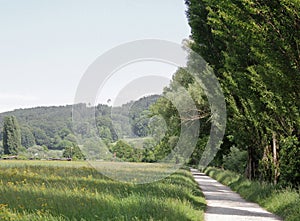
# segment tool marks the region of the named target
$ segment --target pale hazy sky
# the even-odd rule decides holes
[[[0,0],[0,112],[16,109],[36,106],[72,104],[79,81],[90,64],[99,56],[110,49],[124,43],[136,40],[153,38],[171,41],[180,44],[184,38],[188,38],[190,31],[185,14],[184,0],[108,0],[28,0]]]

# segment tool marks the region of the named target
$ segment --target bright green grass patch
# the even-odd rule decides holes
[[[10,161],[0,161],[0,220],[43,220],[47,221],[70,220],[161,220],[203,220],[203,212],[205,208],[205,201],[203,196],[196,183],[189,172],[185,170],[181,170],[158,182],[143,184],[122,183],[108,178],[99,173],[85,162]]]
[[[210,167],[205,170],[205,173],[211,177],[228,186],[233,190],[239,193],[244,199],[257,203],[269,211],[276,214],[281,217],[282,217],[287,221],[300,221],[300,192],[289,188],[283,189],[268,183],[261,183],[257,181],[251,181],[245,178],[241,175],[234,173],[230,171],[226,171]]]

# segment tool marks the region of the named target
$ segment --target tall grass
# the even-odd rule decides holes
[[[201,192],[189,172],[184,170],[180,170],[169,177],[158,182],[146,184],[121,183],[108,178],[97,172],[86,163],[82,162],[54,162],[16,161],[6,162],[2,161],[0,164],[0,220],[43,220],[47,221],[74,220],[187,220],[203,220],[203,212],[205,208],[205,201]]]
[[[210,167],[205,170],[205,173],[215,179],[224,184],[228,186],[233,190],[237,192],[244,198],[250,201],[257,203],[269,211],[276,214],[281,217],[288,221],[300,221],[300,194],[299,190],[288,188],[283,189],[278,186],[273,185],[268,183],[263,183],[256,181],[251,181],[236,173],[230,171],[226,171]]]

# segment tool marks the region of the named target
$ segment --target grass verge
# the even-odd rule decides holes
[[[257,203],[264,208],[269,211],[283,218],[287,221],[300,221],[300,192],[291,188],[282,189],[278,187],[268,183],[261,183],[257,181],[251,181],[236,173],[215,168],[210,167],[205,170],[206,174],[215,179],[221,183],[230,187],[234,191],[238,193],[247,200]]]
[[[46,221],[109,220],[203,220],[205,205],[205,200],[201,192],[189,171],[181,170],[162,180],[157,182],[145,184],[122,183],[108,178],[102,175],[86,163],[68,162],[59,162],[57,166],[53,162],[31,161],[14,161],[8,162],[0,161],[0,220],[6,221],[15,220],[35,221],[42,220]]]

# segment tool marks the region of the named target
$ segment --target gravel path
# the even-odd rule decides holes
[[[234,192],[228,187],[221,184],[215,180],[198,171],[194,169],[190,169],[195,179],[198,183],[206,199],[207,205],[205,216],[205,221],[244,221],[266,221],[283,220],[278,217],[270,213],[263,209],[257,204],[248,202],[245,200],[238,194]]]

